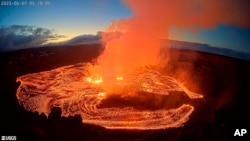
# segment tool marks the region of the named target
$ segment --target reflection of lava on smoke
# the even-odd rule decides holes
[[[164,107],[154,110],[138,110],[133,105],[126,107],[117,106],[111,107],[102,107],[102,102],[113,94],[120,94],[122,98],[127,98],[131,95],[137,95],[145,93],[150,93],[156,95],[168,95],[172,91],[182,91],[191,99],[203,97],[201,95],[191,92],[179,82],[171,77],[163,75],[157,71],[144,68],[150,66],[166,66],[168,58],[168,51],[161,52],[162,47],[161,40],[168,38],[168,31],[170,26],[176,26],[193,29],[204,28],[214,28],[219,24],[229,24],[238,25],[244,27],[249,27],[247,10],[247,2],[236,3],[234,0],[208,0],[200,0],[196,1],[184,0],[160,0],[156,1],[148,0],[141,1],[129,0],[123,2],[132,9],[133,16],[127,19],[113,21],[107,29],[102,35],[102,39],[106,46],[99,58],[94,66],[82,64],[62,67],[49,71],[25,75],[17,78],[21,83],[17,91],[17,96],[20,104],[24,106],[27,110],[33,111],[44,112],[47,116],[53,106],[61,107],[63,116],[79,115],[83,118],[83,122],[100,125],[107,128],[140,129],[156,129],[174,127],[178,127],[188,120],[188,118],[194,109],[194,107],[188,104],[184,104],[175,109],[168,109]]]
[[[131,106],[129,107],[120,107],[123,105],[119,105],[116,107],[101,107],[102,101],[113,95],[104,91],[101,84],[106,82],[103,80],[97,80],[95,81],[90,78],[85,76],[86,66],[82,64],[76,64],[78,65],[67,66],[43,72],[25,75],[17,78],[21,83],[17,91],[17,97],[20,104],[24,106],[25,109],[35,112],[44,113],[48,115],[52,107],[60,107],[62,110],[62,116],[68,116],[79,115],[83,118],[83,123],[89,123],[103,126],[107,128],[122,129],[156,129],[174,127],[178,127],[188,120],[188,118],[194,109],[194,107],[188,104],[184,104],[176,109],[165,109],[163,108],[155,110],[139,110]],[[154,70],[148,69],[141,69],[136,72],[126,83],[122,80],[118,78],[116,85],[123,89],[124,97],[122,95],[121,98],[126,98],[126,95],[131,95],[131,93],[142,92],[152,93],[155,95],[167,95],[172,91],[183,91],[191,99],[203,97],[201,95],[191,92],[182,85],[182,84],[171,77],[162,75],[162,74]]]

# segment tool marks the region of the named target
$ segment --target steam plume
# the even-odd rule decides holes
[[[144,66],[163,64],[163,60],[159,54],[161,46],[161,41],[160,39],[168,37],[168,30],[171,25],[174,25],[179,27],[192,29],[207,28],[215,28],[219,24],[227,24],[245,27],[250,27],[250,2],[247,0],[156,0],[125,0],[124,3],[129,7],[130,7],[134,15],[127,19],[121,19],[116,21],[112,21],[106,32],[121,33],[119,37],[110,40],[107,34],[103,34],[102,38],[106,43],[106,47],[103,53],[98,60],[101,75],[124,76],[136,68]]]

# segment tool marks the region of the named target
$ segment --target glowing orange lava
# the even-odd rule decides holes
[[[79,64],[75,65],[65,66],[53,70],[30,74],[18,77],[17,81],[21,82],[16,94],[20,105],[21,105],[26,109],[34,112],[37,111],[41,113],[49,114],[52,107],[60,107],[62,110],[62,116],[69,116],[80,115],[84,121],[81,122],[98,125],[111,129],[158,129],[182,126],[188,119],[194,108],[192,105],[184,104],[176,109],[143,110],[138,110],[132,107],[118,108],[119,107],[105,108],[101,108],[97,107],[102,103],[102,100],[108,97],[110,94],[103,90],[101,83],[106,83],[101,77],[95,80],[89,77],[85,76],[87,70],[86,64]],[[119,85],[124,85],[124,93],[128,93],[132,91],[141,91],[153,93],[157,95],[168,95],[170,91],[184,91],[191,99],[198,98],[202,98],[202,95],[191,92],[179,82],[173,78],[168,76],[165,76],[155,70],[145,69],[140,69],[125,83],[119,83]],[[123,77],[118,76],[116,81],[123,81]]]

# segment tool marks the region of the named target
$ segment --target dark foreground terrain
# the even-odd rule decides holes
[[[29,49],[12,52],[0,53],[0,136],[16,136],[18,140],[32,140],[36,141],[41,140],[68,140],[72,141],[79,140],[105,140],[110,141],[114,140],[123,141],[136,140],[134,141],[178,140],[244,140],[249,136],[249,132],[242,137],[234,136],[235,129],[247,129],[250,133],[250,118],[249,114],[250,108],[250,62],[206,53],[177,49],[170,49],[170,56],[168,65],[160,71],[175,78],[181,82],[192,91],[203,94],[204,98],[194,102],[195,109],[188,122],[184,123],[184,127],[158,130],[147,130],[143,131],[133,130],[108,130],[104,128],[92,125],[82,124],[82,120],[80,116],[68,117],[61,117],[61,111],[58,107],[53,109],[48,118],[43,114],[34,113],[27,111],[19,105],[16,96],[16,91],[19,85],[16,81],[16,77],[26,74],[48,70],[62,66],[67,65],[90,61],[99,55],[101,49],[100,45],[77,45],[68,47],[58,47]],[[170,105],[179,105],[180,101],[175,97]]]

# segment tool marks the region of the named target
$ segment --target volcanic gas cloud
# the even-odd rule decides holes
[[[106,33],[120,33],[118,37],[109,39],[110,34],[103,34],[102,38],[106,43],[106,47],[103,53],[98,60],[99,68],[96,67],[95,74],[98,72],[100,76],[104,77],[104,79],[110,79],[110,77],[123,76],[126,78],[128,74],[134,71],[134,69],[146,66],[164,66],[167,62],[167,52],[161,53],[161,39],[168,38],[168,31],[170,26],[175,26],[192,30],[197,30],[200,28],[215,28],[219,24],[227,24],[238,25],[244,27],[249,27],[250,23],[249,18],[249,2],[246,0],[175,0],[156,0],[158,1],[150,0],[125,0],[124,3],[132,9],[134,15],[131,18],[112,21],[109,27],[107,28]]]
[[[161,53],[161,39],[168,37],[168,28],[173,25],[180,27],[193,29],[206,28],[215,28],[219,24],[229,24],[238,25],[244,27],[249,27],[249,2],[246,0],[146,0],[127,0],[123,2],[132,9],[134,15],[130,18],[113,21],[102,36],[102,38],[106,45],[104,50],[94,65],[84,64],[80,64],[62,67],[48,71],[20,76],[16,80],[22,82],[17,91],[18,102],[28,110],[33,111],[43,112],[48,115],[52,106],[61,107],[63,116],[69,116],[77,114],[81,116],[84,123],[88,123],[100,125],[107,128],[122,129],[156,129],[174,127],[178,127],[187,121],[189,116],[195,108],[191,105],[185,104],[175,109],[165,109],[165,108],[154,110],[138,110],[132,106],[128,107],[100,107],[102,101],[113,94],[122,94],[124,99],[127,95],[136,95],[146,93],[152,93],[156,95],[168,95],[173,91],[179,91],[183,92],[191,99],[198,98],[202,98],[202,95],[191,92],[181,83],[171,77],[164,75],[157,71],[158,67],[167,65],[167,52]],[[110,37],[111,33],[116,37]]]

